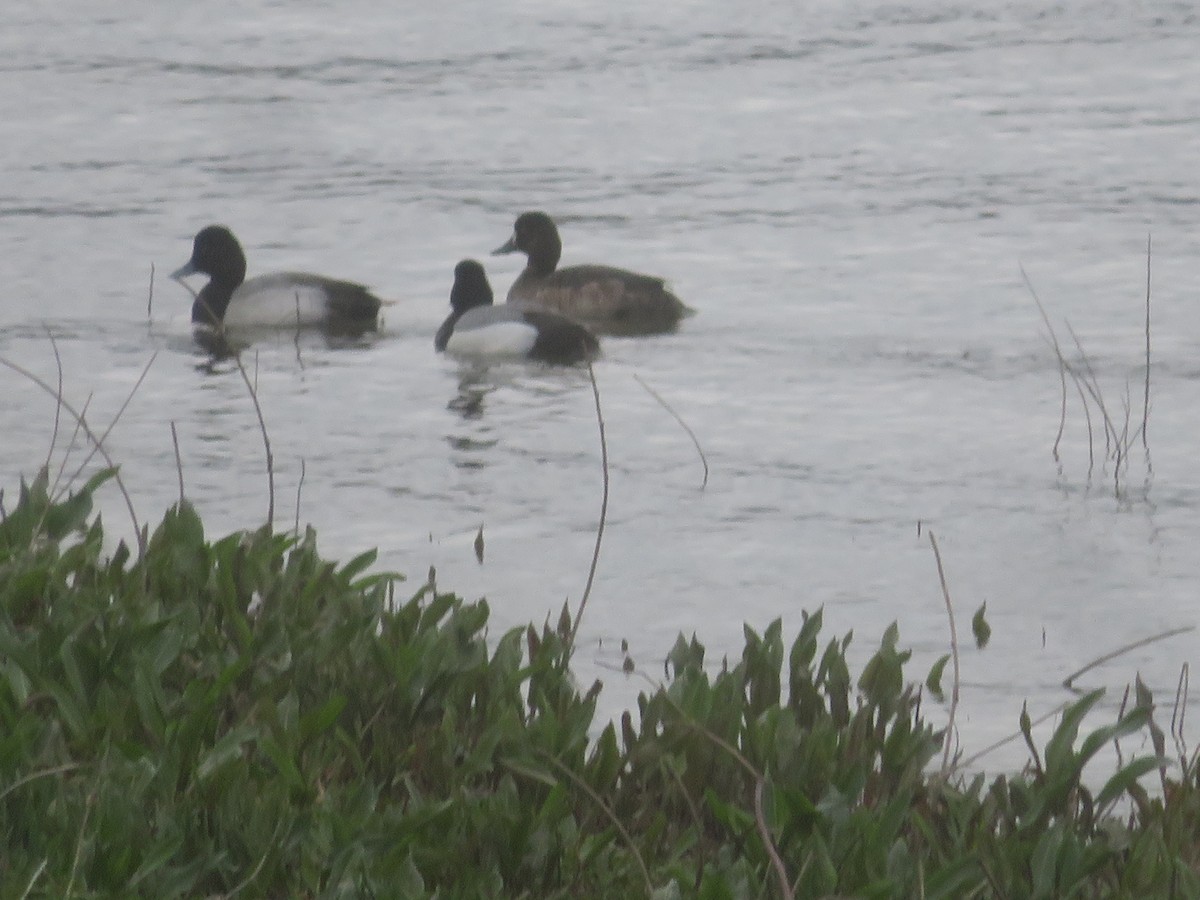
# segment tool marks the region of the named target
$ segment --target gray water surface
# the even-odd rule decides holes
[[[432,353],[457,260],[480,257],[502,295],[522,260],[487,257],[523,209],[544,208],[560,221],[567,262],[608,262],[665,276],[698,314],[672,336],[608,340],[596,372],[607,433],[611,497],[596,581],[581,631],[580,681],[603,677],[602,714],[616,715],[647,682],[620,674],[622,639],[639,671],[654,680],[677,633],[698,633],[714,663],[741,652],[743,622],[762,630],[776,616],[793,636],[803,610],[824,607],[829,637],[853,628],[860,659],[897,620],[917,678],[949,647],[948,621],[928,533],[937,535],[962,645],[961,745],[969,753],[1014,730],[1023,701],[1035,716],[1068,699],[1066,674],[1128,641],[1196,623],[1200,540],[1197,267],[1200,262],[1200,19],[1188,3],[979,4],[761,3],[731,19],[727,3],[509,4],[454,2],[407,10],[371,4],[124,4],[119,10],[71,1],[13,6],[0,33],[0,356],[54,383],[58,348],[68,397],[97,427],[109,424],[154,353],[148,375],[107,441],[142,520],[154,522],[179,495],[171,423],[178,433],[186,490],[214,535],[263,522],[268,500],[262,436],[242,378],[230,361],[212,363],[191,339],[186,291],[162,277],[183,262],[201,225],[223,221],[243,239],[252,273],[299,268],[362,281],[393,301],[381,333],[356,342],[280,334],[246,353],[274,451],[277,521],[315,524],[325,553],[344,558],[369,547],[419,584],[434,565],[440,587],[491,602],[494,631],[554,616],[580,599],[596,539],[602,484],[597,419],[587,372],[505,366],[476,372]],[[1059,366],[1020,270],[1023,265],[1072,355],[1066,319],[1080,338],[1118,428],[1142,423],[1147,235],[1153,235],[1153,351],[1147,452],[1137,437],[1118,493],[1097,418],[1091,475],[1084,410],[1071,387],[1060,463],[1050,455],[1060,419]],[[54,401],[16,372],[0,368],[0,476],[9,493],[45,459],[53,431]],[[1168,706],[1182,665],[1197,659],[1198,636],[1190,633],[1124,654],[1082,679],[1108,689],[1107,716],[1138,673]],[[707,488],[690,438],[634,377],[661,393],[697,435],[711,470]],[[985,600],[994,637],[982,653],[969,640],[969,617]],[[116,491],[105,493],[105,522],[132,530]],[[1017,767],[1024,755],[1013,745],[983,763]],[[471,544],[482,525],[486,559],[477,564]]]

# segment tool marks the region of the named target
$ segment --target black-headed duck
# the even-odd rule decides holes
[[[195,297],[191,313],[192,323],[218,329],[244,327],[373,326],[382,302],[361,284],[300,272],[271,273],[245,280],[247,264],[242,247],[229,229],[220,225],[209,225],[195,235],[191,259],[170,276],[177,281],[196,273],[207,274],[210,279]]]
[[[450,296],[452,312],[439,329],[435,338],[435,349],[461,357],[492,359],[524,358],[552,364],[569,365],[595,357],[599,351],[598,340],[586,327],[553,312],[507,305],[493,306],[493,294],[483,266],[477,260],[465,259],[456,264],[454,282]]]

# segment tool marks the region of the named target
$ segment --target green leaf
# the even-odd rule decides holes
[[[1045,765],[1048,772],[1064,766],[1071,772],[1075,769],[1074,743],[1083,720],[1104,693],[1104,689],[1096,689],[1071,705],[1064,711],[1062,720],[1047,743],[1045,750]]]
[[[1098,808],[1103,809],[1122,795],[1130,791],[1133,785],[1137,783],[1141,777],[1167,763],[1163,758],[1151,756],[1137,758],[1121,768],[1106,782],[1097,796],[1096,803]]]
[[[197,781],[204,782],[226,765],[243,757],[244,753],[244,744],[258,737],[258,729],[251,725],[242,725],[225,734],[200,760],[196,772]]]
[[[972,619],[972,629],[976,644],[979,649],[984,649],[989,642],[992,630],[985,617],[987,603],[985,601],[975,613]]]
[[[317,735],[321,734],[335,722],[347,703],[346,697],[342,695],[335,695],[328,700],[319,708],[301,717],[300,722],[300,731],[303,739],[308,740]]]
[[[79,492],[60,503],[53,505],[47,512],[44,525],[46,533],[52,540],[59,540],[69,533],[83,527],[92,509],[92,498],[90,493]]]
[[[1056,896],[1058,854],[1063,842],[1063,835],[1060,825],[1055,825],[1045,831],[1040,837],[1030,860],[1034,897],[1051,897]]]
[[[348,581],[352,582],[354,578],[373,564],[377,556],[377,551],[373,549],[364,552],[355,557],[342,567],[340,574]]]
[[[934,697],[940,702],[945,701],[945,695],[941,686],[941,681],[945,668],[951,657],[949,654],[945,654],[937,660],[931,668],[925,681],[926,686]]]

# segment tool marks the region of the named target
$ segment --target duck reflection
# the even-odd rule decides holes
[[[290,342],[296,365],[302,370],[307,368],[306,352],[314,349],[335,351],[361,349],[372,346],[380,334],[375,328],[336,328],[311,326],[298,328],[288,334],[278,329],[218,329],[198,327],[192,329],[191,340],[201,359],[197,364],[198,370],[211,374],[227,371],[238,356],[255,346],[266,344],[285,345]]]
[[[485,408],[485,400],[498,386],[486,379],[487,372],[486,367],[470,366],[461,374],[457,387],[457,394],[448,402],[448,408],[465,420],[481,419]]]
[[[490,429],[483,421],[487,397],[500,386],[489,378],[486,367],[470,366],[460,373],[456,395],[447,403],[447,408],[458,416],[463,427],[445,435],[445,439],[452,452],[451,461],[458,469],[479,470],[486,467],[489,453],[498,443],[498,439],[488,436]]]

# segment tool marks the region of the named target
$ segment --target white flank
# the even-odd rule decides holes
[[[329,302],[327,293],[317,285],[291,282],[285,277],[267,275],[245,281],[235,292],[224,318],[225,328],[232,328],[252,326],[293,327],[317,325],[326,322],[329,316]]]
[[[447,343],[446,351],[459,356],[520,358],[526,356],[535,343],[537,332],[535,328],[521,321],[508,321],[494,322],[481,327],[462,327],[461,319]]]

